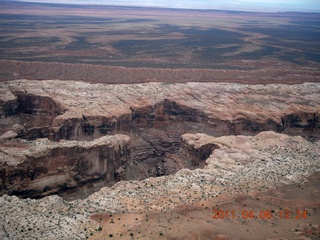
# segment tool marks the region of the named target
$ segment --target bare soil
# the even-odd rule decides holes
[[[184,10],[104,6],[81,6],[9,2],[0,2],[0,81],[18,79],[53,79],[111,83],[113,84],[151,82],[188,82],[193,81],[218,82],[233,82],[254,84],[320,82],[320,70],[319,33],[320,19],[317,14],[309,13],[253,13],[226,11]]]
[[[100,223],[103,230],[89,239],[185,239],[213,239],[217,240],[240,239],[313,239],[319,239],[320,235],[320,224],[319,220],[320,214],[320,192],[319,188],[320,180],[320,174],[315,174],[309,178],[307,183],[299,185],[291,184],[261,192],[242,193],[235,196],[224,194],[217,197],[189,205],[179,206],[172,210],[159,213],[147,212],[139,213],[135,214],[97,215],[92,216],[92,219]],[[228,218],[225,213],[223,218],[213,219],[218,216],[212,212],[216,211],[228,211]],[[270,211],[270,219],[265,218],[266,211]],[[234,217],[230,212],[234,211]],[[250,213],[254,214],[252,219]]]

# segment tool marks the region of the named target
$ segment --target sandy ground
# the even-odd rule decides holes
[[[89,239],[93,240],[104,239],[214,239],[218,240],[237,239],[320,239],[320,174],[318,173],[308,178],[308,182],[302,185],[291,184],[261,192],[255,192],[239,194],[235,196],[224,194],[193,205],[185,205],[176,207],[174,210],[157,213],[147,212],[140,214],[95,215],[91,218],[100,223],[103,230]],[[217,211],[223,211],[225,215],[218,215]],[[265,214],[268,210],[271,215]]]

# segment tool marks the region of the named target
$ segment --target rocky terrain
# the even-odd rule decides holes
[[[0,0],[0,240],[41,239],[85,239],[98,240],[102,239],[235,240],[320,240],[320,89],[319,14],[310,12],[253,12],[156,8],[35,3]]]
[[[123,135],[115,135],[102,137],[91,141],[71,141],[51,142],[47,139],[41,139],[34,141],[22,141],[19,145],[6,143],[1,145],[0,155],[2,165],[1,170],[1,194],[8,193],[29,197],[46,195],[62,191],[66,188],[74,188],[91,181],[104,180],[118,180],[125,179],[125,166],[130,157],[128,148],[130,137]]]
[[[293,133],[306,136],[318,137],[319,131],[319,83],[307,83],[295,85],[276,84],[260,85],[248,85],[217,83],[198,83],[192,82],[183,84],[163,83],[123,84],[119,85],[101,84],[93,84],[71,81],[36,81],[18,80],[16,81],[2,82],[0,86],[1,96],[1,134],[11,131],[20,132],[17,136],[29,139],[44,137],[57,141],[61,139],[74,140],[93,139],[104,135],[130,131],[141,128],[159,128],[178,123],[191,123],[194,132],[201,131],[201,128],[207,127],[214,135],[247,134],[257,133],[266,130],[271,130],[286,133]],[[6,138],[5,134],[0,138]]]
[[[127,85],[92,84],[72,81],[36,81],[18,80],[1,83],[0,133],[1,145],[1,193],[39,197],[75,187],[82,183],[98,180],[105,180],[110,183],[123,179],[132,180],[172,174],[183,168],[192,169],[205,166],[204,162],[216,145],[207,145],[196,150],[190,149],[185,138],[179,137],[186,133],[205,133],[212,136],[237,135],[253,135],[263,131],[270,131],[302,136],[311,141],[319,139],[319,83],[306,83],[298,85],[282,85],[278,84],[260,85],[247,85],[216,83],[188,83],[184,84],[150,83]],[[113,134],[126,134],[123,137]],[[100,138],[109,135],[108,139]]]
[[[318,182],[306,177],[319,171],[320,162],[319,141],[309,142],[300,137],[293,137],[268,131],[254,136],[225,136],[217,138],[203,134],[187,134],[182,137],[190,149],[198,149],[208,144],[216,146],[206,161],[207,165],[204,169],[189,170],[184,169],[172,175],[138,181],[122,181],[109,188],[104,188],[85,199],[68,202],[55,195],[37,200],[29,199],[20,199],[14,196],[3,195],[0,199],[0,211],[3,239],[112,239],[182,239],[226,239],[317,239],[319,235],[319,193]],[[254,209],[256,217],[252,219],[234,218],[213,220],[212,208],[237,211],[237,217],[245,208],[249,211]],[[273,210],[273,219],[261,219],[258,212],[265,209]],[[280,219],[278,211],[282,209],[291,211],[292,219]],[[297,209],[308,211],[306,218],[295,219]],[[239,229],[239,232],[226,231],[231,228]],[[289,184],[289,190],[280,186]]]
[[[92,84],[82,82],[50,80],[42,81],[18,80],[0,83],[0,171],[1,175],[0,222],[0,236],[4,239],[122,239],[198,239],[265,239],[270,238],[302,239],[316,239],[319,235],[319,160],[319,139],[320,87],[319,83],[254,85],[218,83],[150,83],[113,85],[100,83]],[[213,217],[213,209],[236,210],[239,215],[234,219],[224,217],[217,222]],[[261,219],[259,212],[266,209],[273,210],[273,219]],[[240,218],[244,210],[255,211],[255,217],[247,219]],[[291,211],[291,219],[281,219],[278,213],[283,210]],[[232,235],[226,230],[232,225],[239,229],[239,235]],[[294,218],[296,211],[302,211],[298,218]],[[258,236],[255,231],[265,234]],[[37,198],[47,196],[37,200],[29,197]]]

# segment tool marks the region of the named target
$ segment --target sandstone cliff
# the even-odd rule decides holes
[[[45,137],[57,141],[61,139],[77,140],[98,138],[106,134],[124,133],[136,129],[149,127],[168,127],[175,123],[192,123],[192,132],[202,132],[206,127],[205,132],[215,135],[246,134],[253,134],[268,130],[309,137],[319,137],[320,130],[319,121],[320,110],[319,105],[320,85],[316,83],[308,83],[296,85],[283,85],[279,84],[261,85],[247,85],[216,83],[197,83],[175,84],[151,83],[126,85],[90,84],[81,82],[65,81],[34,81],[19,80],[0,83],[0,112],[2,120],[0,124],[0,135],[12,130],[13,124],[21,124],[25,129],[24,138],[33,139],[40,137]]]
[[[128,146],[130,138],[125,135],[116,135],[103,137],[90,141],[71,141],[51,142],[47,139],[40,139],[33,141],[21,141],[20,144],[14,143],[10,143],[2,144],[0,148],[0,194],[13,194],[28,197],[37,197],[44,196],[68,189],[78,187],[88,182],[100,180],[113,181],[124,179],[126,175],[123,175],[126,164],[129,159],[130,153]]]
[[[92,84],[80,82],[51,80],[41,81],[18,80],[0,83],[0,140],[4,160],[17,159],[16,154],[6,155],[8,151],[24,151],[29,148],[24,142],[41,138],[48,138],[51,142],[45,142],[49,146],[57,146],[55,150],[50,150],[42,157],[30,155],[23,165],[2,168],[2,182],[1,193],[18,194],[26,196],[39,196],[55,192],[100,179],[117,180],[125,178],[129,180],[172,174],[183,168],[192,169],[205,166],[205,162],[211,151],[222,146],[208,142],[195,148],[190,146],[186,137],[180,138],[184,133],[205,133],[212,136],[235,135],[251,135],[270,130],[291,135],[301,135],[307,139],[316,140],[320,135],[319,115],[320,111],[320,86],[317,82],[294,85],[271,84],[267,85],[248,85],[217,83],[186,83],[182,84],[154,83],[112,85],[108,84]],[[101,172],[80,172],[81,167],[91,169],[86,162],[79,161],[86,154],[82,147],[67,148],[57,141],[66,140],[81,141],[93,141],[98,138],[119,133],[129,135],[132,141],[127,148],[132,150],[124,164],[121,156],[110,152],[94,158],[109,159],[111,166],[106,169],[101,167]],[[46,164],[53,165],[58,164],[61,169],[51,170]],[[66,170],[62,167],[66,161],[70,169]],[[48,162],[38,167],[36,161]],[[41,183],[41,176],[48,180]]]

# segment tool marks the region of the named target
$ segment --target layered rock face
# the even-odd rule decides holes
[[[237,193],[258,198],[261,191],[289,183],[300,185],[307,181],[307,176],[320,171],[319,135],[320,87],[319,83],[308,83],[297,85],[249,85],[210,83],[165,84],[155,83],[124,85],[91,84],[71,81],[33,81],[21,80],[0,83],[0,195],[0,238],[17,239],[102,239],[111,236],[122,236],[129,239],[132,235],[145,234],[145,239],[158,239],[160,233],[166,234],[177,227],[163,228],[154,236],[150,236],[152,225],[146,225],[146,230],[139,228],[150,215],[178,210],[187,204],[195,204],[209,210],[209,215],[201,218],[186,216],[192,225],[199,224],[208,230],[218,225],[211,221],[213,215],[211,209],[228,196],[233,203]],[[101,180],[111,183],[117,182],[111,187],[105,187],[85,199],[66,202],[56,195],[38,199],[21,199],[5,194],[14,194],[26,197],[41,197]],[[308,217],[318,216],[319,211],[317,203],[306,206]],[[110,214],[136,214],[132,221],[118,217],[110,220]],[[296,239],[287,228],[284,236],[288,239]],[[272,199],[277,203],[285,197],[280,195]],[[154,230],[159,231],[159,220]],[[166,218],[167,223],[171,224],[172,219]],[[236,201],[241,202],[241,195]],[[197,237],[189,236],[191,240]]]
[[[112,181],[124,179],[125,167],[130,155],[129,146],[130,137],[123,135],[115,135],[102,137],[91,141],[70,141],[52,142],[47,139],[40,139],[33,141],[21,141],[20,144],[12,143],[10,147],[8,142],[0,146],[0,170],[1,174],[0,183],[0,194],[13,194],[28,197],[39,197],[59,192],[71,188],[78,187],[88,182],[100,180]]]
[[[319,138],[320,130],[319,120],[320,108],[320,85],[316,83],[307,83],[296,85],[271,84],[267,85],[248,85],[217,83],[186,83],[182,84],[154,83],[112,85],[108,84],[92,84],[80,82],[51,80],[43,81],[18,80],[0,83],[0,139],[4,152],[11,151],[13,143],[22,149],[27,147],[18,139],[33,140],[40,138],[48,138],[50,142],[69,141],[91,141],[107,135],[124,134],[130,136],[131,142],[127,148],[132,150],[125,165],[126,170],[116,170],[124,164],[121,156],[111,157],[113,168],[96,174],[86,173],[82,176],[72,172],[62,176],[58,170],[49,176],[57,176],[55,184],[47,186],[27,183],[21,185],[28,192],[55,192],[66,187],[73,187],[81,183],[105,178],[110,181],[122,179],[126,174],[126,179],[142,179],[152,176],[160,176],[174,173],[180,169],[203,167],[210,151],[219,147],[215,144],[200,145],[195,148],[190,146],[187,139],[179,137],[186,133],[205,133],[212,136],[235,135],[252,135],[265,131],[272,131],[301,136],[314,140]],[[32,182],[34,177],[49,172],[47,167],[33,168],[28,165],[31,173],[20,172],[19,167],[12,168],[4,173],[5,179],[16,179],[15,175],[21,175]],[[74,155],[82,159],[83,149],[76,153],[73,147],[62,150],[51,151],[48,156],[43,158],[55,163]],[[3,180],[2,192],[24,194],[22,188],[19,189],[16,180]],[[102,159],[106,159],[108,155],[98,154]],[[16,186],[10,190],[9,184]],[[3,156],[5,161],[10,156]],[[89,167],[84,162],[84,168]]]
[[[126,85],[90,84],[81,82],[65,81],[36,81],[19,80],[0,83],[0,108],[1,120],[0,129],[2,134],[12,129],[13,123],[22,125],[25,129],[26,138],[48,137],[53,140],[65,139],[72,140],[93,139],[104,135],[130,131],[134,129],[150,127],[159,128],[169,126],[175,123],[192,123],[193,132],[202,132],[205,126],[205,131],[210,131],[216,135],[245,134],[252,134],[268,130],[317,137],[319,136],[319,102],[320,88],[318,83],[308,83],[296,85],[282,85],[278,84],[262,85],[247,85],[216,83],[195,83],[175,84],[151,83]]]

